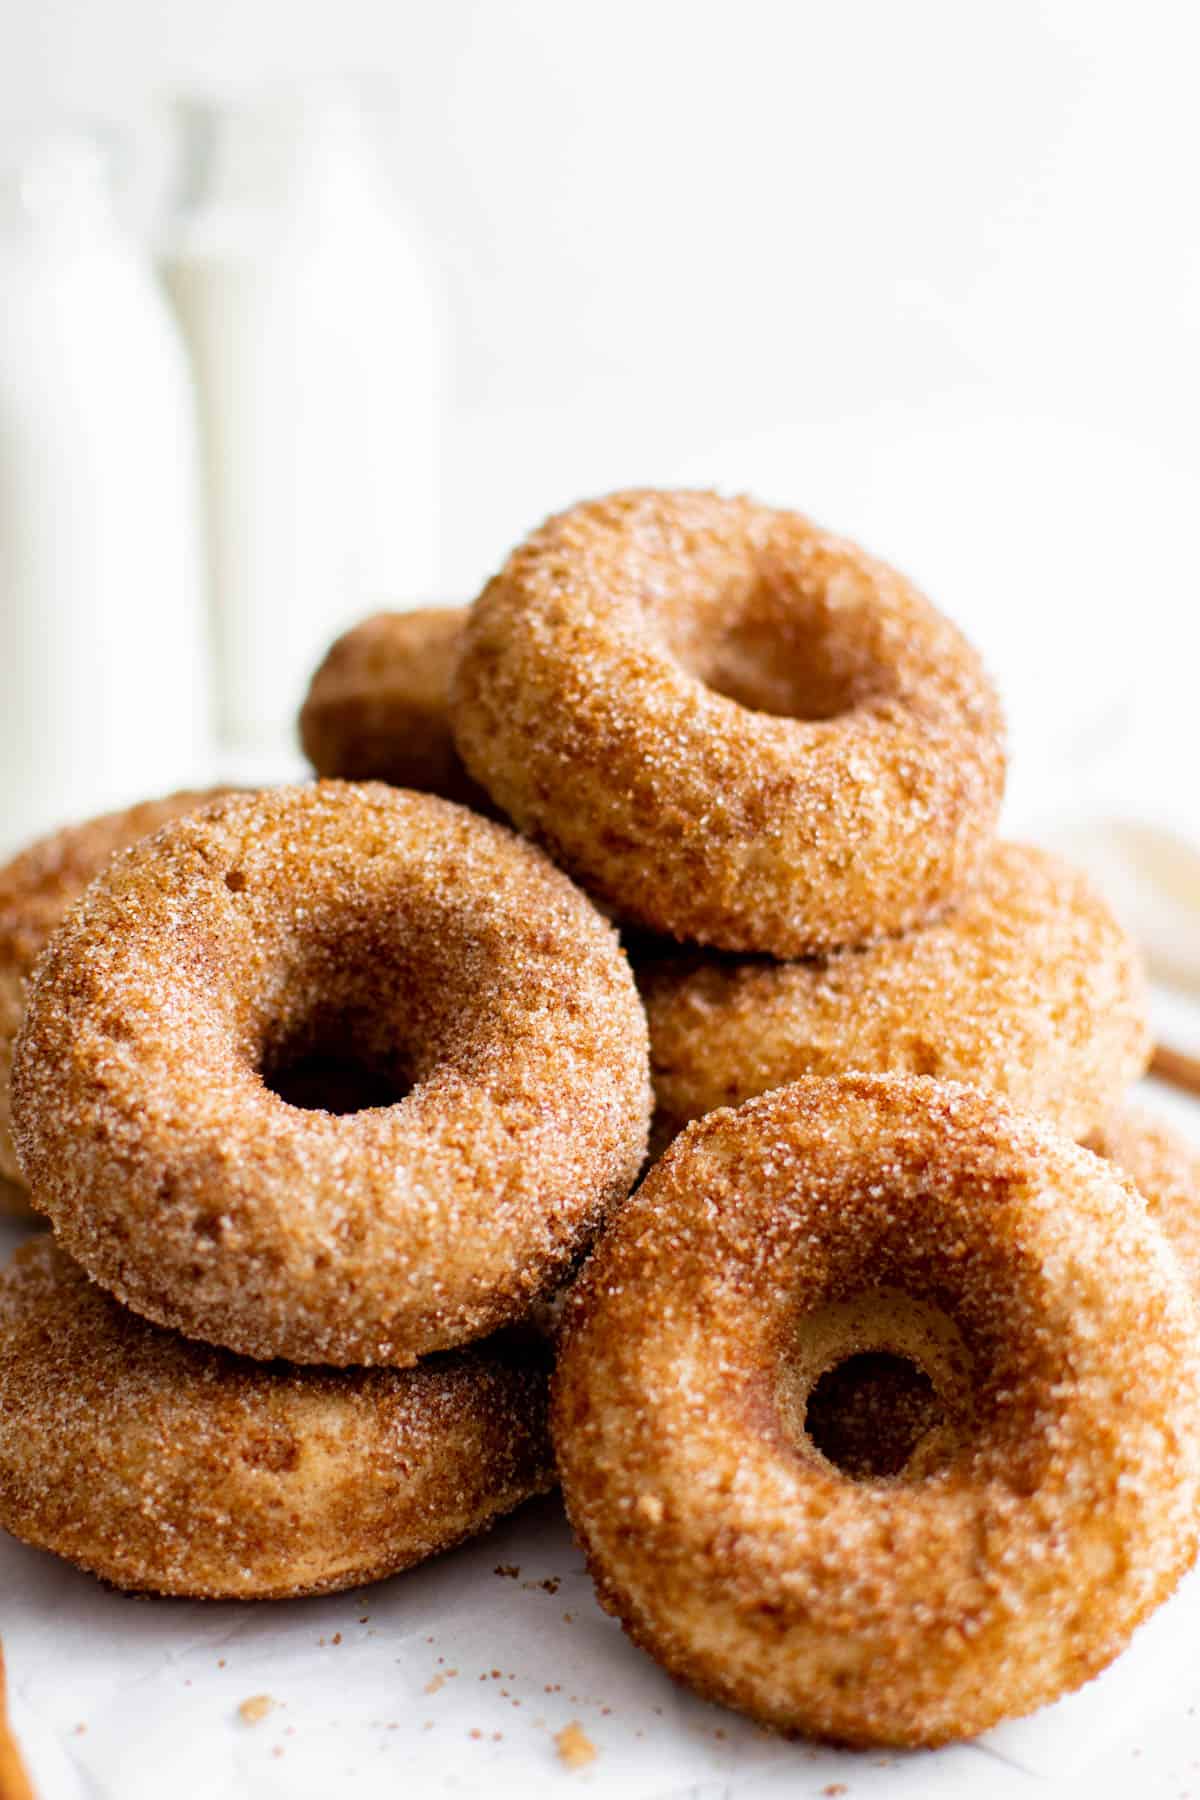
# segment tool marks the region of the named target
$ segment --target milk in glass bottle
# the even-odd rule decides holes
[[[10,141],[0,152],[0,851],[46,829],[205,778],[208,745],[207,658],[195,421],[189,373],[175,322],[147,259],[117,226],[110,190],[110,145],[85,130],[62,128]]]
[[[187,102],[181,109],[187,145],[184,190],[166,251],[166,279],[193,356],[200,398],[208,500],[211,601],[217,642],[223,736],[246,757],[275,755],[291,738],[307,679],[332,635],[368,610],[414,603],[437,592],[438,424],[442,353],[437,285],[417,241],[398,223],[358,97],[351,87],[224,107]]]

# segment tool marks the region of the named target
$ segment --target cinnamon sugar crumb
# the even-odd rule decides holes
[[[596,1747],[583,1731],[578,1721],[572,1721],[555,1735],[555,1743],[559,1757],[569,1769],[581,1768],[595,1760],[598,1754]]]
[[[496,1566],[493,1572],[496,1576],[513,1579],[518,1579],[520,1575],[520,1566],[515,1564],[501,1564]]]
[[[238,1709],[239,1716],[246,1725],[254,1725],[263,1720],[273,1709],[277,1702],[268,1694],[260,1694],[243,1700]]]
[[[432,1678],[425,1686],[424,1690],[425,1694],[429,1695],[437,1693],[443,1686],[446,1678],[441,1674],[435,1674]]]

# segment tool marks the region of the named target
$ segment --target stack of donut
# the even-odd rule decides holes
[[[1137,954],[1084,879],[1036,849],[995,840],[1005,769],[1000,706],[971,646],[901,575],[795,514],[709,494],[633,491],[570,508],[522,542],[471,609],[374,616],[338,641],[314,677],[299,726],[319,783],[252,794],[186,795],[37,847],[0,874],[0,1168],[53,1223],[0,1278],[0,1523],[126,1587],[247,1597],[317,1592],[394,1572],[480,1528],[557,1477],[603,1604],[674,1675],[769,1724],[855,1744],[934,1744],[970,1735],[1073,1689],[1109,1663],[1195,1559],[1200,1528],[1200,1169],[1188,1148],[1122,1105],[1150,1050]],[[573,1281],[553,1335],[545,1305]]]
[[[124,836],[137,840],[109,860],[49,938],[27,996],[11,1077],[12,1125],[24,1182],[56,1233],[26,1245],[0,1280],[0,1519],[21,1537],[65,1555],[122,1587],[207,1596],[267,1597],[327,1591],[389,1574],[465,1537],[551,1483],[545,1343],[528,1325],[535,1304],[562,1284],[612,1203],[625,1197],[644,1156],[649,1099],[644,1015],[613,928],[541,853],[498,825],[436,798],[372,784],[331,784],[163,802],[160,829],[143,837],[146,813],[38,848],[9,872],[9,894],[54,908],[49,870],[65,882]]]

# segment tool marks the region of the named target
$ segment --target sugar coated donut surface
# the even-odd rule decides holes
[[[38,957],[65,913],[112,856],[173,818],[189,812],[215,796],[217,789],[204,792],[182,792],[56,831],[38,840],[0,868],[0,1214],[25,1214],[29,1210],[10,1129],[10,1083],[13,1048],[24,1010],[26,984]]]
[[[1194,1293],[1200,1298],[1200,1146],[1142,1107],[1127,1106],[1117,1109],[1086,1140],[1087,1147],[1119,1168],[1132,1182],[1146,1202],[1147,1209],[1172,1248]]]
[[[857,1744],[931,1745],[972,1735],[1080,1685],[1114,1658],[1139,1622],[1170,1593],[1195,1556],[1200,1485],[1200,1365],[1193,1303],[1174,1260],[1132,1189],[1095,1157],[982,1091],[918,1077],[857,1076],[806,1080],[698,1121],[679,1137],[601,1239],[569,1303],[551,1409],[563,1495],[604,1603],[640,1644],[691,1685],[770,1724]],[[861,1472],[878,1371],[891,1363],[910,1372],[912,1445],[898,1459],[892,1420],[884,1471]],[[840,1382],[850,1455],[834,1431]]]
[[[552,519],[517,548],[473,608],[451,698],[456,740],[467,766],[505,812],[626,921],[676,937],[731,949],[799,956],[912,928],[940,912],[973,875],[991,831],[1002,794],[1004,762],[999,704],[974,652],[956,629],[896,572],[795,514],[708,493],[632,491],[577,506]]]
[[[791,963],[678,954],[634,961],[649,1020],[659,1142],[665,1142],[692,1119],[808,1074],[916,1072],[996,1089],[1018,1108],[1039,1113],[1076,1139],[1099,1126],[1146,1065],[1150,1050],[1143,979],[1135,947],[1085,877],[1040,849],[1000,843],[990,853],[970,894],[940,922],[864,950]]]
[[[121,1300],[156,1321],[249,1355],[328,1363],[396,1363],[482,1336],[519,1317],[564,1279],[612,1202],[624,1198],[644,1156],[649,1098],[645,1018],[615,933],[569,880],[515,834],[434,796],[334,782],[226,799],[166,827],[111,866],[56,934],[34,978],[13,1072],[14,1130],[25,1174],[66,1249]]]
[[[465,771],[454,745],[449,716],[449,690],[468,612],[464,606],[376,613],[335,640],[313,677],[298,723],[303,750],[320,776],[378,780],[443,796],[480,809],[491,810],[490,800]]]
[[[0,1277],[0,1525],[28,1543],[53,1551],[123,1588],[211,1598],[280,1598],[342,1589],[392,1574],[477,1532],[553,1480],[545,1413],[548,1358],[533,1343],[502,1340],[436,1357],[412,1369],[333,1371],[258,1364],[177,1337],[121,1309],[44,1236],[22,1247]]]

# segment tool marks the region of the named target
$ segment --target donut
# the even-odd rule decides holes
[[[439,1355],[411,1369],[338,1371],[258,1364],[164,1331],[117,1306],[45,1236],[27,1242],[0,1275],[0,1525],[25,1542],[55,1553],[121,1588],[204,1598],[281,1598],[342,1590],[391,1575],[476,1533],[553,1482],[545,1414],[548,1356],[532,1341],[501,1341]]]
[[[932,1385],[923,1373],[885,1353],[858,1356],[849,1375],[833,1370],[809,1397],[807,1420],[812,1435],[824,1434],[826,1449],[836,1448],[835,1459],[843,1469],[896,1473],[903,1468],[938,1415]],[[1125,1105],[1084,1142],[1132,1183],[1175,1255],[1194,1297],[1200,1296],[1200,1147],[1146,1110]]]
[[[41,951],[65,913],[113,855],[174,818],[193,810],[223,790],[181,792],[56,831],[35,842],[0,868],[0,1215],[27,1216],[31,1213],[10,1130],[10,1083],[13,1048],[24,1010],[26,984]]]
[[[1125,1106],[1116,1110],[1086,1139],[1087,1147],[1113,1164],[1132,1181],[1178,1259],[1193,1293],[1200,1297],[1200,1147],[1143,1107]]]
[[[927,1375],[887,1353],[865,1353],[855,1358],[852,1371],[831,1371],[810,1394],[806,1418],[810,1430],[843,1469],[854,1472],[898,1473],[912,1459],[915,1449],[937,1418],[937,1400]],[[1200,1147],[1143,1108],[1122,1107],[1086,1139],[1086,1147],[1114,1165],[1133,1184],[1175,1255],[1193,1295],[1200,1297]]]
[[[645,1017],[614,929],[539,851],[500,826],[438,798],[386,787],[328,782],[228,798],[166,826],[110,867],[56,934],[34,976],[13,1070],[14,1133],[25,1174],[66,1250],[119,1299],[153,1321],[249,1356],[307,1362],[403,1365],[509,1325],[563,1282],[612,1203],[625,1197],[645,1153],[649,1092]]]
[[[552,1430],[565,1503],[604,1604],[639,1644],[695,1689],[771,1725],[853,1745],[919,1746],[966,1738],[1078,1686],[1105,1667],[1193,1561],[1200,1522],[1200,1359],[1193,1303],[1172,1254],[1130,1186],[1095,1157],[987,1092],[922,1076],[852,1076],[804,1080],[696,1122],[679,1137],[600,1240],[569,1303],[552,1391]],[[897,1363],[910,1371],[909,1447],[897,1457],[898,1425],[885,1434],[883,1467],[862,1462],[873,1392]],[[850,1407],[850,1468],[830,1422],[841,1389],[866,1389]]]
[[[1042,1114],[1065,1134],[1079,1139],[1100,1125],[1146,1066],[1150,1051],[1143,977],[1135,947],[1084,876],[1037,848],[1003,842],[992,849],[970,894],[940,922],[862,950],[835,953],[824,959],[783,963],[695,954],[635,954],[635,969],[648,1015],[657,1110],[655,1140],[664,1144],[691,1119],[810,1074],[915,1072],[996,1089],[1017,1108]]]
[[[465,606],[375,613],[335,640],[313,677],[298,722],[303,750],[319,776],[375,780],[428,792],[489,812],[494,810],[485,792],[468,776],[455,748],[449,720],[449,689],[467,614]]]
[[[989,840],[1004,786],[1000,706],[972,648],[902,576],[796,514],[707,493],[642,490],[578,505],[550,520],[515,550],[472,608],[452,692],[454,735],[465,764],[504,811],[622,919],[641,928],[729,950],[796,956],[861,943],[923,925],[969,883]]]

